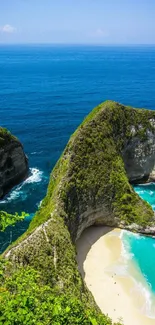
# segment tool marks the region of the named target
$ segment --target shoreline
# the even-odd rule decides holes
[[[125,265],[119,263],[121,258],[122,250],[122,242],[120,237],[121,231],[120,229],[113,229],[109,227],[94,227],[94,226],[85,230],[76,245],[77,249],[77,259],[80,271],[82,276],[85,281],[88,288],[92,293],[97,304],[103,313],[108,315],[114,322],[122,320],[124,325],[151,325],[155,324],[155,319],[147,317],[146,315],[142,313],[140,308],[146,304],[145,297],[134,287],[138,276],[144,283],[143,277],[134,266],[134,262],[131,266],[132,272],[135,276],[135,281],[130,274],[124,272]],[[116,272],[118,268],[120,272]],[[120,271],[122,266],[122,272]]]

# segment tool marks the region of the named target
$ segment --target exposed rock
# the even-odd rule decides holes
[[[138,196],[134,191],[129,181],[138,181],[149,177],[154,167],[155,161],[155,112],[146,110],[135,109],[121,105],[117,103],[108,101],[100,105],[92,111],[71,138],[64,152],[52,173],[46,198],[43,201],[40,209],[32,221],[29,230],[24,236],[27,240],[20,239],[20,245],[15,244],[13,248],[9,252],[9,258],[13,258],[14,254],[21,264],[24,255],[24,261],[30,261],[29,251],[29,247],[31,247],[32,258],[30,264],[36,259],[39,253],[37,247],[41,247],[37,242],[44,239],[44,244],[42,244],[42,254],[46,261],[46,253],[47,245],[52,245],[59,256],[59,250],[56,246],[53,240],[53,235],[52,224],[56,224],[59,217],[67,227],[64,232],[68,230],[74,243],[85,228],[94,224],[99,225],[117,226],[139,232],[146,233],[154,233],[154,213],[151,207]],[[42,224],[41,229],[35,232],[33,237],[33,231]],[[48,219],[50,222],[50,228],[46,224]],[[47,238],[43,229],[46,229]],[[53,258],[53,268],[55,263]]]
[[[122,153],[126,171],[130,182],[139,183],[145,181],[150,178],[153,179],[153,177],[152,172],[154,167],[155,161],[155,136],[154,132],[147,130],[145,131],[146,139],[144,140],[139,136],[133,136],[128,142],[124,148]]]
[[[28,173],[28,160],[25,154],[24,154],[22,145],[17,138],[16,138],[10,134],[10,132],[3,128],[0,128],[0,198],[1,198],[11,190],[15,185],[19,184],[22,180],[26,178]]]
[[[149,176],[153,170],[155,162],[155,112],[151,111],[134,109],[109,101],[100,105],[92,111],[71,138],[63,154],[53,170],[51,176],[47,194],[33,220],[27,232],[4,253],[4,257],[8,258],[15,267],[29,265],[40,271],[45,282],[72,292],[75,296],[84,298],[85,303],[90,299],[78,271],[74,244],[85,228],[94,224],[101,225],[114,226],[148,234],[155,234],[155,222],[154,213],[150,205],[142,200],[134,191],[129,181],[139,181]]]
[[[149,180],[151,182],[155,182],[155,167],[150,174],[149,177],[148,181]]]

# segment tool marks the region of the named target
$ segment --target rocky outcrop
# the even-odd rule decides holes
[[[139,183],[141,183],[153,178],[153,171],[155,163],[155,135],[153,131],[148,129],[145,134],[146,134],[146,139],[143,139],[135,134],[128,142],[123,149],[122,155],[125,166],[126,171],[130,182]]]
[[[13,136],[10,132],[3,128],[0,128],[0,198],[1,198],[11,190],[15,185],[19,184],[22,180],[26,178],[28,174],[28,160],[25,154],[24,153],[22,145],[17,138]]]
[[[134,191],[130,183],[131,181],[138,182],[142,179],[148,178],[154,167],[155,159],[155,113],[152,111],[136,109],[124,106],[114,102],[109,101],[100,105],[92,111],[71,138],[63,154],[52,172],[46,198],[43,201],[41,207],[32,221],[29,230],[23,235],[26,240],[20,239],[20,245],[14,244],[14,247],[5,255],[11,259],[16,258],[21,264],[24,263],[36,264],[36,260],[40,254],[43,256],[42,260],[50,259],[47,255],[47,246],[55,247],[58,257],[60,252],[60,247],[58,248],[56,243],[58,240],[53,233],[53,229],[57,223],[57,230],[60,224],[64,224],[64,234],[69,231],[73,244],[85,228],[94,224],[99,225],[117,226],[123,228],[145,233],[154,233],[154,213],[150,205],[143,201]],[[44,225],[49,221],[50,227],[46,226],[48,237],[45,236]],[[37,241],[41,242],[42,252],[36,248],[40,246]],[[30,262],[29,247],[31,247],[32,258]],[[35,236],[32,235],[35,230]]]
[[[155,222],[154,213],[150,205],[142,200],[134,191],[130,183],[147,180],[154,174],[155,154],[155,112],[130,108],[117,103],[108,101],[100,105],[91,112],[73,135],[60,159],[51,173],[47,194],[30,225],[29,230],[10,247],[6,251],[3,256],[11,261],[12,269],[29,265],[39,271],[44,281],[61,292],[68,291],[83,301],[84,305],[95,306],[78,272],[74,243],[85,228],[94,225],[102,225],[115,226],[149,234],[155,234]]]

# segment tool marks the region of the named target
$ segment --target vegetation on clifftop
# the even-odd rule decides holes
[[[11,274],[11,264],[4,261],[5,260],[0,260],[0,325],[74,325],[112,325],[112,322],[108,316],[104,316],[98,311],[92,308],[86,308],[83,302],[79,298],[68,292],[64,292],[60,295],[58,289],[57,291],[47,284],[44,283],[41,276],[37,271],[30,267],[22,268]],[[119,322],[113,325],[121,325]]]
[[[135,223],[144,228],[152,223],[154,215],[150,206],[139,198],[128,181],[123,160],[122,151],[125,145],[134,135],[138,136],[142,142],[147,138],[147,129],[154,133],[154,128],[150,121],[155,118],[155,112],[134,109],[109,101],[100,105],[92,111],[72,136],[63,154],[52,172],[46,197],[31,223],[27,232],[10,247],[3,255],[10,260],[11,266],[9,272],[5,267],[1,283],[2,291],[1,295],[2,305],[0,309],[1,315],[5,315],[6,324],[12,324],[7,322],[11,304],[16,315],[17,305],[21,305],[21,313],[31,314],[30,324],[62,324],[111,325],[109,318],[101,314],[80,276],[76,261],[75,243],[78,233],[83,230],[82,225],[89,220],[89,213],[93,212],[96,219],[90,219],[91,224],[97,222],[97,212],[101,212],[100,222],[106,225],[108,216],[108,222],[118,226],[122,224],[126,227]],[[23,290],[27,290],[23,298],[26,303],[23,307],[20,296]],[[23,324],[18,314],[18,322],[13,324]],[[29,280],[33,291],[26,285]],[[7,287],[10,280],[11,286]],[[28,296],[32,297],[29,302]]]
[[[12,135],[10,131],[9,131],[5,128],[0,127],[0,148],[7,144],[8,144],[13,140],[18,141],[18,139],[14,136]]]
[[[128,181],[121,152],[124,146],[133,136],[133,127],[136,136],[140,137],[141,141],[145,141],[146,137],[146,129],[155,132],[150,120],[155,117],[155,113],[152,111],[136,109],[124,106],[114,102],[108,101],[95,108],[88,116],[72,136],[64,152],[52,173],[48,189],[47,195],[43,202],[41,209],[33,220],[30,226],[30,230],[32,230],[50,217],[49,213],[55,209],[59,210],[58,214],[62,216],[66,222],[71,234],[75,239],[77,228],[79,215],[83,213],[88,205],[95,209],[96,207],[104,204],[115,218],[127,225],[135,223],[143,227],[147,225],[151,225],[154,215],[151,206],[139,198]]]

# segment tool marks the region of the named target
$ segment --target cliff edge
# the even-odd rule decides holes
[[[44,281],[54,287],[59,288],[60,292],[68,291],[82,299],[88,304],[95,306],[78,272],[74,244],[85,228],[94,225],[104,225],[129,229],[140,232],[155,234],[154,213],[150,205],[142,200],[134,191],[131,184],[148,180],[154,169],[155,159],[155,112],[147,110],[128,107],[109,101],[101,104],[92,111],[72,136],[59,160],[51,174],[47,194],[40,208],[33,219],[27,232],[10,247],[6,251],[3,256],[11,261],[15,268],[29,265],[40,272]]]
[[[17,138],[12,135],[7,129],[3,128],[0,127],[0,198],[1,198],[6,194],[16,185],[20,183],[28,174],[28,160],[23,151],[23,149],[22,145]]]

